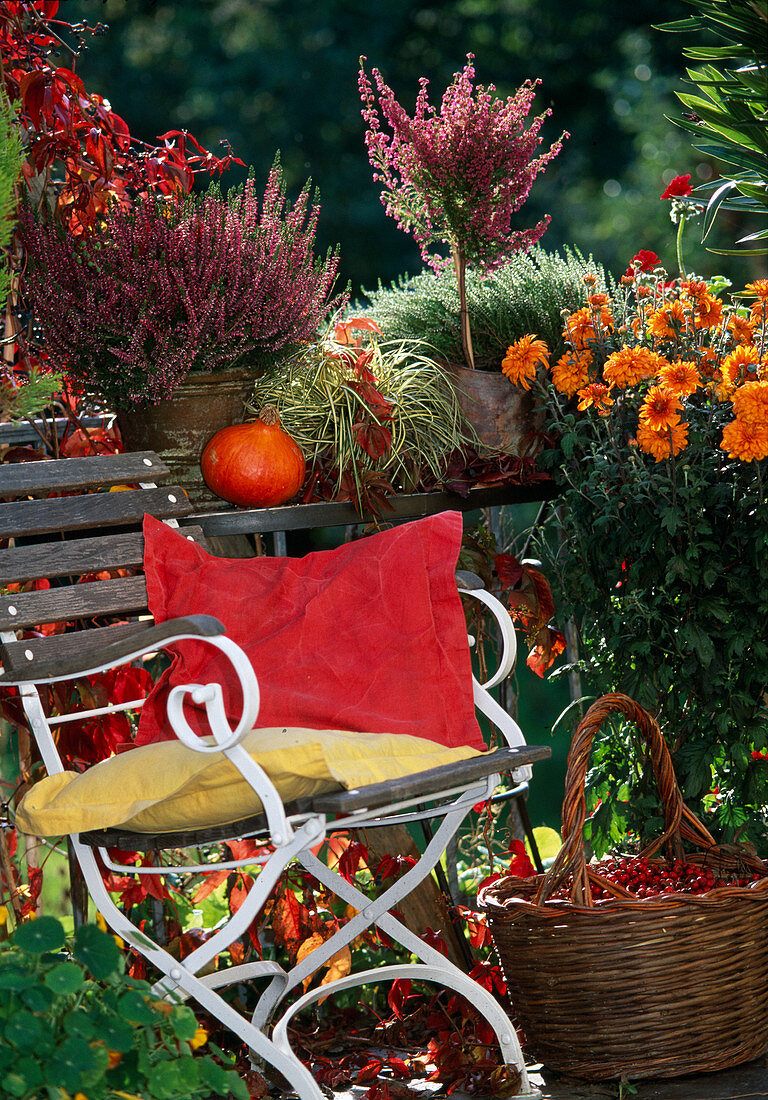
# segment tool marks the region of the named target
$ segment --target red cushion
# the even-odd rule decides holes
[[[402,525],[328,551],[311,553],[303,558],[215,558],[159,520],[144,516],[145,564],[150,609],[156,621],[194,613],[208,613],[222,621],[228,635],[248,653],[259,681],[261,698],[258,727],[278,726],[410,734],[450,746],[484,747],[472,700],[471,667],[465,620],[454,577],[463,527],[460,513],[449,512]],[[185,641],[175,646],[172,664],[162,675],[142,709],[137,745],[173,737],[164,717],[167,695],[172,686],[214,678],[223,683],[227,714],[234,726],[240,716],[240,686],[227,680],[230,669],[225,657],[199,641]],[[200,733],[207,732],[203,718],[188,705],[189,723]]]

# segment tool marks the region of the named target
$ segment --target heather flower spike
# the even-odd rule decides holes
[[[513,218],[525,203],[535,178],[560,151],[565,133],[545,153],[535,156],[542,139],[539,132],[550,110],[536,117],[525,127],[538,82],[527,81],[506,101],[496,97],[494,85],[474,87],[474,55],[468,54],[466,67],[455,75],[443,96],[439,112],[428,102],[428,81],[422,77],[413,118],[401,107],[375,67],[372,72],[376,92],[360,58],[359,88],[363,105],[362,114],[368,128],[365,139],[375,179],[383,184],[382,203],[401,229],[413,234],[425,262],[438,271],[453,262],[456,271],[461,302],[462,338],[467,365],[474,366],[465,288],[466,265],[475,263],[485,274],[496,269],[518,250],[528,249],[540,239],[550,220],[548,215],[530,229],[513,229]],[[450,248],[449,258],[434,251],[434,246],[442,243]]]
[[[215,187],[200,197],[149,198],[126,211],[113,203],[95,229],[77,238],[24,212],[20,223],[28,263],[26,282],[28,300],[44,333],[47,348],[68,377],[120,408],[167,399],[191,370],[207,372],[249,365],[256,359],[313,338],[326,316],[345,303],[345,295],[333,295],[339,252],[317,256],[314,245],[319,207],[311,202],[309,183],[292,205],[287,199],[280,163],[276,157],[260,204],[253,179],[224,199]]]

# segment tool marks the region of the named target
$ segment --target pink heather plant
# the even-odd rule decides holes
[[[413,119],[399,104],[375,67],[376,96],[360,58],[359,90],[364,105],[362,115],[368,127],[365,139],[375,178],[383,184],[382,203],[401,229],[413,234],[425,262],[438,271],[452,261],[457,275],[461,305],[462,338],[467,365],[475,366],[466,302],[465,277],[467,264],[476,264],[485,274],[499,267],[517,251],[528,249],[539,240],[551,219],[547,216],[531,229],[513,230],[512,219],[526,201],[535,178],[560,151],[566,132],[543,155],[533,157],[542,140],[538,134],[550,110],[533,119],[528,129],[524,127],[539,81],[527,81],[506,101],[496,98],[494,85],[474,87],[474,55],[468,54],[466,67],[458,73],[444,93],[439,114],[428,100],[428,81],[422,77]],[[433,252],[435,242],[449,245],[450,258]],[[382,131],[381,119],[392,133]]]
[[[319,206],[309,206],[309,184],[293,206],[287,205],[279,160],[274,161],[260,209],[252,179],[225,200],[215,188],[199,198],[150,199],[128,211],[112,205],[94,231],[77,238],[26,213],[21,226],[27,261],[24,283],[25,297],[42,329],[44,348],[68,377],[118,408],[166,399],[191,370],[207,372],[248,365],[257,358],[312,338],[328,312],[340,308],[342,297],[332,297],[339,255],[314,256],[314,242]]]

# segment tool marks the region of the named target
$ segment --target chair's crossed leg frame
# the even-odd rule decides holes
[[[126,873],[126,865],[113,863],[105,848],[94,849],[73,835],[72,846],[92,898],[112,930],[165,975],[154,987],[157,995],[191,997],[246,1043],[255,1055],[278,1070],[303,1100],[323,1100],[323,1093],[289,1044],[288,1027],[293,1017],[305,1007],[340,990],[372,982],[408,978],[436,983],[467,997],[496,1033],[505,1064],[517,1067],[521,1078],[520,1097],[532,1100],[541,1095],[530,1083],[513,1023],[494,998],[443,955],[422,941],[389,911],[430,874],[473,805],[491,795],[501,776],[492,773],[471,785],[433,793],[417,801],[431,804],[429,811],[411,810],[417,800],[391,805],[377,811],[363,810],[329,823],[322,812],[289,817],[272,781],[238,742],[255,723],[259,705],[258,686],[250,662],[239,647],[207,626],[195,636],[169,623],[162,645],[200,635],[228,656],[241,683],[244,701],[243,714],[234,731],[227,722],[220,685],[186,685],[172,689],[168,706],[169,721],[179,739],[196,752],[225,753],[262,800],[272,852],[260,858],[201,865],[199,871],[260,864],[261,869],[239,910],[202,945],[180,961],[147,936],[116,906],[104,884],[95,851],[108,867]],[[358,913],[288,972],[274,962],[256,961],[202,976],[201,970],[248,930],[287,866],[296,861],[343,901],[355,908]],[[330,829],[372,827],[421,818],[443,818],[419,861],[374,901],[312,854]],[[332,981],[301,995],[275,1022],[270,1039],[265,1032],[284,998],[340,950],[374,925],[421,961],[371,969]],[[120,653],[119,660],[103,658],[91,665],[81,654],[78,668],[35,678],[18,681],[25,709],[50,775],[63,770],[35,685],[97,672],[159,648],[156,636],[150,644]],[[220,987],[258,978],[270,978],[249,1021],[216,992]],[[184,716],[184,696],[205,707],[214,743],[203,742],[193,733]],[[173,874],[174,866],[130,868],[133,874]],[[489,700],[495,721],[497,704],[487,696],[485,711]],[[185,863],[177,868],[188,872],[194,868]]]

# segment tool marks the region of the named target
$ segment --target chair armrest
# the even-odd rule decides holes
[[[30,665],[29,673],[20,669],[10,670],[0,674],[0,685],[39,684],[89,675],[126,662],[186,637],[212,638],[224,635],[225,629],[219,620],[207,615],[190,615],[147,626],[138,624],[134,633],[108,645],[88,648],[64,658]]]

